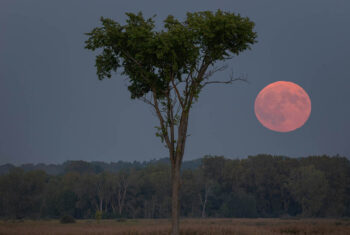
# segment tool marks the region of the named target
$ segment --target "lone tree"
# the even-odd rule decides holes
[[[127,75],[129,82],[128,88],[132,99],[139,99],[148,104],[153,108],[160,122],[156,133],[166,145],[169,152],[171,164],[172,188],[172,234],[179,234],[179,223],[180,205],[179,201],[180,179],[180,170],[185,147],[190,109],[198,97],[202,89],[209,84],[223,83],[227,84],[243,79],[230,77],[227,81],[213,81],[209,79],[215,72],[225,69],[226,66],[214,67],[215,63],[219,61],[225,61],[247,49],[254,43],[257,35],[253,30],[255,24],[247,18],[233,13],[218,10],[214,13],[209,11],[188,13],[185,21],[181,22],[170,15],[164,20],[164,29],[156,32],[153,17],[145,19],[141,12],[137,14],[127,13],[126,25],[122,25],[110,19],[101,17],[102,26],[94,28],[91,32],[85,34],[90,37],[85,41],[85,48],[92,50],[100,49],[101,53],[96,56],[97,77],[101,80],[106,77],[111,78],[112,72],[116,72],[118,68],[123,67],[122,74]]]

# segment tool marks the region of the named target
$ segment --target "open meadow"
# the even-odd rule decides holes
[[[181,234],[186,234],[190,235],[199,234],[208,234],[216,235],[233,234],[248,235],[255,234],[259,235],[280,234],[330,234],[343,235],[350,234],[350,219],[183,219],[181,222]],[[127,235],[146,234],[170,234],[171,222],[167,219],[145,219],[131,220],[102,220],[98,222],[94,220],[79,220],[75,223],[71,224],[61,224],[58,220],[38,221],[27,220],[23,221],[0,221],[0,234],[57,234],[123,234]]]

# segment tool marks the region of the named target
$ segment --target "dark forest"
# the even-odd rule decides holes
[[[213,218],[232,217],[248,218],[263,217],[339,217],[350,216],[350,162],[346,157],[314,156],[299,158],[265,155],[261,154],[243,159],[229,159],[222,156],[205,156],[200,159],[183,162],[181,176],[182,184],[180,197],[182,217],[209,217]],[[171,179],[169,162],[166,158],[147,162],[120,162],[113,163],[74,161],[68,161],[60,165],[28,164],[17,167],[9,164],[0,166],[0,217],[4,219],[34,219],[57,218],[67,215],[80,219],[109,218],[169,218],[171,214]]]

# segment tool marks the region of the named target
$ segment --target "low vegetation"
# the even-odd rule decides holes
[[[324,234],[345,235],[350,233],[350,219],[292,219],[198,219],[187,219],[181,220],[181,234],[186,235],[239,235],[249,235],[253,234],[257,235],[300,234],[306,235],[311,234]],[[94,220],[80,220],[73,224],[60,224],[58,220],[44,221],[4,221],[0,222],[0,234],[39,234],[43,235],[48,234],[52,235],[65,234],[110,234],[133,235],[165,235],[170,234],[171,222],[167,219],[141,219],[135,220],[131,219],[122,221],[116,220],[103,220],[99,223]]]
[[[64,216],[60,219],[60,223],[65,224],[70,223],[74,223],[76,222],[75,218],[70,215],[66,215]]]

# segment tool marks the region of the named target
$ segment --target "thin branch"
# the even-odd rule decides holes
[[[174,148],[175,139],[174,124],[173,107],[172,100],[170,96],[170,91],[168,88],[168,91],[166,93],[167,103],[168,101],[167,110],[167,118],[169,123],[167,123],[170,127],[170,140],[171,148],[169,148],[169,150],[171,153],[172,161],[176,160],[175,159]]]
[[[171,76],[171,81],[175,90],[176,94],[181,105],[184,110],[184,106],[185,107],[183,102],[182,99],[182,98],[178,90],[176,84],[175,86],[174,78],[175,77]]]
[[[171,88],[170,91],[170,96],[173,101],[173,106],[174,108],[177,104],[177,102],[178,102],[176,98],[176,94],[172,95],[175,97],[172,97],[171,92]]]
[[[120,51],[125,54],[125,56],[131,60],[136,64],[137,64],[140,69],[144,72],[148,72],[149,71],[145,70],[144,66],[138,61],[127,52],[123,50]],[[148,82],[151,87],[152,85],[152,81],[148,78],[142,73],[141,72],[142,77]]]
[[[210,81],[203,83],[202,87],[206,86],[204,85],[213,84],[230,84],[235,81],[242,81],[247,82],[247,80],[243,78],[238,78],[232,79],[232,78],[226,81]]]
[[[177,117],[179,113],[180,109],[181,106],[179,105],[177,105],[177,108],[175,113],[175,117]]]
[[[219,67],[215,67],[211,70],[210,70],[204,75],[203,80],[207,79],[213,75],[214,73],[225,70],[226,68],[227,70],[228,65],[226,64],[224,65]]]
[[[138,99],[147,104],[151,106],[152,108],[149,109],[152,114],[153,115],[158,118],[158,116],[156,112],[155,111],[155,104],[151,101],[152,99],[152,92],[150,95],[151,97],[149,98],[145,97],[148,95],[146,94],[145,93],[143,97],[139,97]]]
[[[190,76],[192,80],[192,75],[193,71],[190,71],[188,75],[185,80],[185,85],[186,83],[185,88],[183,91],[184,96],[187,97],[188,95],[189,80]]]
[[[156,91],[153,89],[152,88],[154,103],[154,107],[156,111],[158,117],[160,121],[160,123],[162,130],[162,134],[164,138],[169,149],[171,148],[171,145],[168,134],[166,133],[167,129],[167,128],[164,124],[165,122],[160,110],[159,109],[159,105],[157,100]]]
[[[120,51],[126,55],[126,57],[127,57],[135,63],[140,67],[142,68],[140,69],[144,69],[141,63],[138,61],[128,53],[126,51],[122,50]]]
[[[230,76],[230,79],[226,81],[209,81],[205,82],[202,84],[202,88],[207,85],[212,84],[231,84],[236,81],[241,81],[249,83],[248,82],[248,81],[246,77],[242,78],[243,77],[234,78],[232,73]]]
[[[194,79],[191,72],[191,83],[189,87],[189,92],[190,94],[187,93],[185,97],[185,109],[189,109],[189,108],[191,105],[193,99],[194,93],[194,91],[203,79],[203,77],[207,69],[211,62],[207,56],[206,54],[205,56],[204,56],[198,71]],[[196,71],[198,70],[195,67]]]
[[[144,96],[139,98],[137,98],[147,104],[152,105],[150,106],[155,107],[155,104],[151,102],[152,101],[148,99]]]

